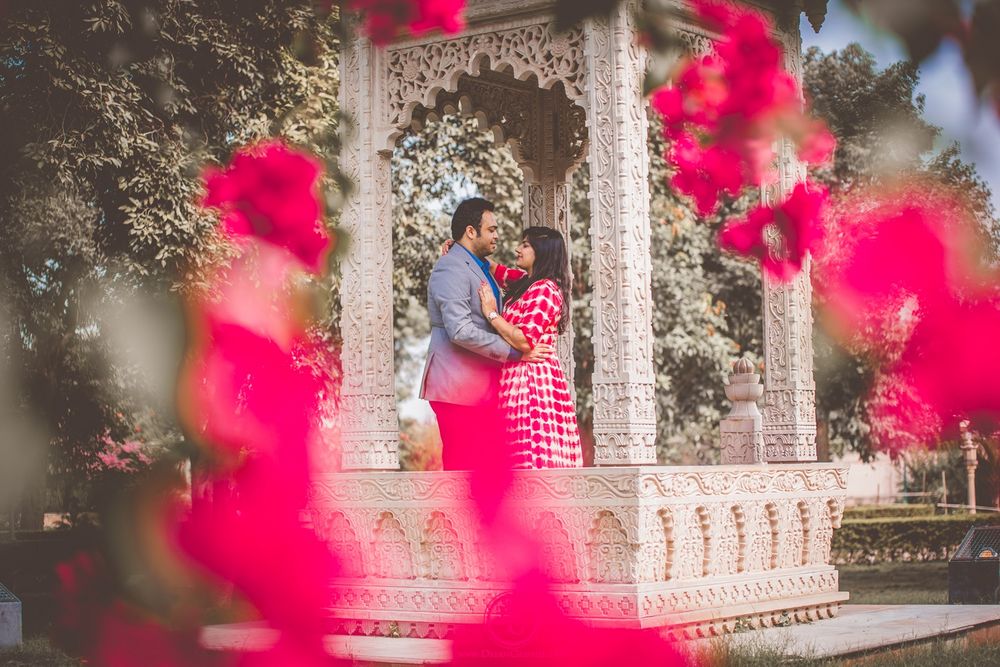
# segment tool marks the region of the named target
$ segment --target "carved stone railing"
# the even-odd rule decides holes
[[[832,531],[840,525],[847,478],[846,468],[831,464],[688,467],[643,467],[518,471],[511,494],[523,524],[541,543],[544,565],[560,603],[568,615],[596,625],[639,628],[662,627],[679,636],[705,636],[732,630],[737,622],[757,626],[834,616],[848,594],[839,592],[837,571],[829,562]],[[502,568],[485,545],[470,503],[467,474],[454,472],[344,473],[317,479],[312,490],[312,521],[319,534],[346,558],[348,576],[333,583],[331,609],[340,633],[445,638],[457,624],[482,622],[489,604],[506,590]]]

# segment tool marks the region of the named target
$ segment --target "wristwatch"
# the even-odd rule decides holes
[[[499,316],[498,312],[494,311],[491,311],[487,316],[488,321],[492,322],[495,319]]]

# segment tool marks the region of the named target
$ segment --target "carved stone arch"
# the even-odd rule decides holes
[[[467,580],[467,572],[463,544],[453,523],[442,511],[432,511],[424,527],[421,543],[421,551],[423,558],[423,576],[428,579],[457,580]]]
[[[584,97],[585,60],[583,28],[579,27],[557,34],[548,21],[536,21],[512,26],[506,29],[466,33],[458,38],[387,49],[383,59],[384,94],[387,99],[384,120],[392,141],[410,125],[414,111],[420,106],[432,109],[440,92],[456,92],[462,75],[479,76],[483,68],[499,72],[509,72],[515,80],[524,81],[534,76],[541,88],[548,89],[562,82],[570,99],[577,100]]]
[[[772,525],[769,515],[768,507],[763,503],[751,503],[743,506],[744,511],[747,515],[747,536],[746,541],[747,547],[744,562],[744,572],[763,572],[772,568]]]
[[[394,579],[412,579],[416,577],[412,556],[411,543],[400,520],[391,511],[385,511],[378,514],[373,531],[372,550],[372,571],[375,576]]]
[[[781,515],[782,523],[781,530],[783,541],[781,545],[781,554],[779,566],[785,568],[801,567],[802,563],[802,557],[805,549],[804,542],[805,532],[803,524],[803,513],[800,506],[790,498],[781,506]]]
[[[569,532],[563,522],[552,511],[545,511],[540,514],[535,524],[535,533],[538,537],[540,550],[540,562],[545,572],[552,581],[563,583],[577,583],[580,579],[577,572],[577,555],[572,543]]]
[[[342,512],[336,511],[321,516],[320,521],[316,525],[317,534],[329,544],[333,552],[337,554],[340,561],[341,575],[348,577],[365,577],[365,570],[361,544],[351,520]]]
[[[634,579],[631,546],[623,523],[611,510],[600,510],[594,518],[588,536],[589,580],[595,583],[626,583]]]

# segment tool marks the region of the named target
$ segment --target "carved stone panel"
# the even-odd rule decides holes
[[[535,534],[539,540],[541,551],[540,559],[545,573],[552,581],[572,583],[580,580],[577,570],[577,557],[569,534],[563,522],[552,512],[547,511],[541,514],[535,526]]]
[[[467,579],[463,544],[458,535],[453,524],[442,512],[434,511],[430,516],[425,527],[421,546],[422,550],[423,576],[428,579],[461,580]]]
[[[414,579],[416,575],[413,561],[412,546],[406,535],[400,522],[392,512],[382,512],[379,517],[374,531],[374,537],[372,545],[372,569],[374,576],[395,579]]]
[[[589,580],[595,583],[625,583],[633,580],[634,563],[631,554],[631,546],[621,521],[613,512],[605,510],[598,513],[594,520],[587,543],[590,569]]]

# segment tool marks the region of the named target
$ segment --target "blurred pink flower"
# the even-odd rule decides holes
[[[210,498],[194,498],[189,511],[181,508],[176,530],[176,546],[200,566],[223,582],[229,582],[259,611],[270,627],[281,632],[282,640],[266,664],[283,664],[276,657],[293,646],[316,665],[329,660],[323,646],[329,602],[329,583],[339,570],[334,556],[329,549],[301,519],[305,484],[297,470],[290,470],[287,462],[278,457],[253,457],[229,477],[219,477],[211,483],[213,490]]]
[[[152,462],[152,458],[143,451],[143,443],[136,441],[128,441],[120,443],[112,439],[109,434],[105,434],[100,440],[101,449],[94,453],[96,460],[88,463],[88,474],[95,474],[103,471],[112,470],[131,473],[139,471],[149,466]]]
[[[357,12],[364,16],[364,31],[375,44],[384,45],[399,37],[405,30],[413,34],[420,34],[433,30],[440,30],[447,34],[456,34],[465,28],[464,13],[466,0],[348,0],[347,6],[349,10]]]
[[[759,259],[764,270],[774,278],[784,281],[790,280],[800,271],[808,253],[816,247],[822,237],[821,217],[828,195],[825,189],[808,186],[804,183],[798,183],[787,200],[776,207],[759,206],[751,210],[745,219],[728,222],[719,233],[719,244],[723,249],[745,256]],[[771,249],[765,236],[766,231],[772,225],[782,241]]]
[[[205,176],[206,193],[202,204],[209,208],[220,208],[223,213],[223,228],[232,236],[252,236],[285,249],[315,273],[322,272],[331,243],[330,237],[324,225],[317,189],[321,171],[319,163],[311,157],[289,148],[280,141],[269,141],[237,151],[226,170],[206,169]]]
[[[993,430],[1000,422],[1000,393],[994,379],[1000,371],[1000,357],[989,352],[1000,335],[1000,290],[996,270],[982,260],[981,231],[961,200],[931,181],[911,180],[896,184],[880,184],[878,191],[862,190],[842,198],[828,218],[827,240],[816,254],[814,284],[825,324],[849,347],[870,357],[880,370],[868,402],[875,442],[892,451],[918,445],[931,445],[961,419],[971,418],[981,430]]]
[[[516,665],[520,667],[550,667],[554,665],[572,665],[576,667],[601,667],[607,665],[628,664],[667,667],[679,667],[690,664],[689,657],[681,653],[675,645],[659,636],[659,630],[634,630],[594,627],[566,616],[546,580],[536,572],[521,577],[508,592],[496,599],[488,610],[483,624],[459,627],[454,640],[452,666],[457,667]]]
[[[298,455],[299,444],[305,441],[313,424],[320,383],[312,373],[298,364],[291,350],[273,339],[236,324],[217,319],[211,311],[196,314],[197,331],[193,351],[190,355],[178,387],[179,406],[184,424],[214,449],[233,457],[243,452],[273,455],[282,449],[286,456]]]
[[[176,628],[129,604],[117,595],[115,584],[103,559],[91,552],[80,552],[68,561],[59,564],[56,568],[58,587],[55,593],[58,612],[54,622],[53,642],[65,651],[90,663],[107,667],[134,667],[149,665],[176,667],[187,664],[208,667],[225,664],[231,661],[229,657],[208,652],[197,644],[198,630],[195,626]]]
[[[662,116],[664,136],[671,142],[665,157],[675,172],[671,182],[674,188],[694,199],[699,214],[705,216],[715,211],[722,196],[736,197],[747,186],[759,186],[772,168],[775,141],[784,135],[796,144],[799,158],[811,163],[822,163],[830,160],[836,141],[821,121],[809,119],[803,112],[798,86],[793,76],[783,69],[783,50],[771,35],[771,24],[763,15],[748,9],[705,0],[696,0],[693,4],[696,13],[721,33],[715,53],[683,61],[673,85],[662,88],[652,95],[652,107]]]

